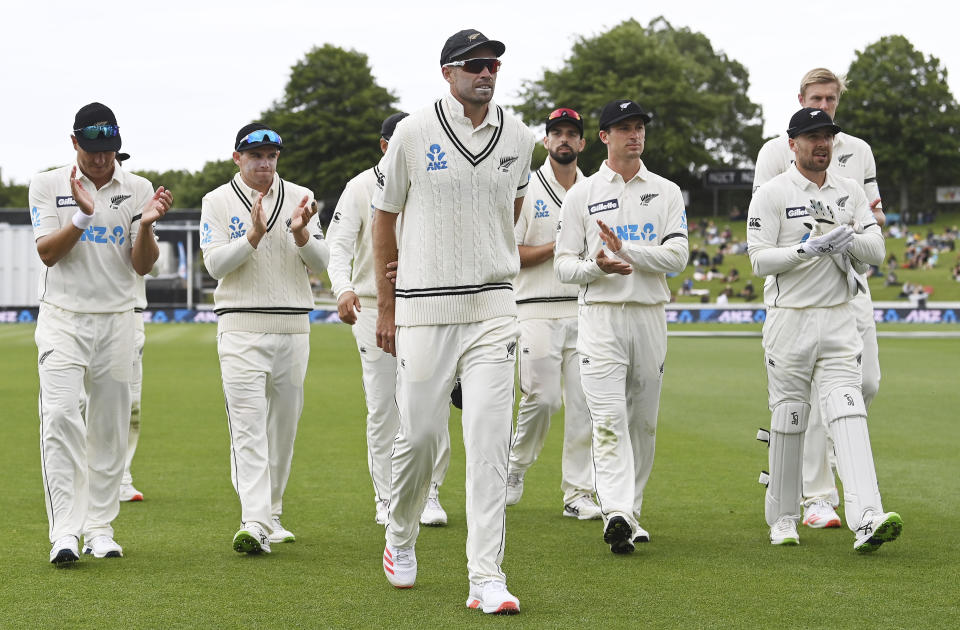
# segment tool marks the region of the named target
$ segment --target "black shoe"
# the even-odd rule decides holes
[[[616,554],[623,554],[632,553],[635,549],[632,540],[632,532],[630,526],[622,516],[615,516],[608,521],[604,534],[604,542],[610,545],[611,551]]]

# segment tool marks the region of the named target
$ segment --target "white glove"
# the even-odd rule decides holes
[[[808,239],[799,246],[798,253],[809,256],[821,256],[829,254],[838,254],[846,252],[852,243],[854,238],[854,232],[851,227],[844,225],[832,230],[826,234]]]
[[[810,217],[814,219],[819,228],[818,232],[822,234],[830,232],[840,223],[838,215],[829,205],[824,205],[820,200],[810,199],[810,204],[807,208]]]

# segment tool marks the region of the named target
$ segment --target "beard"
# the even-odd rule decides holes
[[[564,165],[569,164],[576,160],[579,154],[571,149],[566,153],[559,153],[553,150],[549,152],[549,157],[559,164]]]

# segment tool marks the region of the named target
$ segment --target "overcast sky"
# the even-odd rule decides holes
[[[673,25],[705,33],[717,50],[742,63],[750,73],[749,97],[763,107],[766,135],[779,134],[796,108],[799,79],[807,70],[821,65],[845,73],[856,52],[885,35],[904,34],[923,54],[936,56],[949,71],[952,94],[960,93],[959,5],[930,0],[900,1],[799,2],[684,0],[665,3],[598,2],[563,0],[528,2],[485,0],[481,2],[360,0],[351,2],[163,0],[159,2],[42,0],[31,2],[4,2],[0,15],[5,30],[0,42],[0,118],[5,128],[0,139],[0,172],[4,181],[27,182],[33,173],[73,159],[69,136],[76,109],[91,101],[103,101],[116,112],[130,169],[199,169],[206,161],[229,157],[236,131],[281,97],[291,67],[312,47],[327,43],[367,53],[377,82],[398,96],[400,108],[409,111],[426,105],[445,90],[438,67],[440,47],[449,35],[463,28],[475,28],[507,45],[497,87],[497,102],[514,103],[522,80],[539,78],[544,68],[560,68],[577,36],[596,35],[631,17],[644,25],[661,14]],[[648,151],[657,151],[654,129],[648,137]],[[657,104],[643,102],[642,95],[624,94],[655,110]],[[843,102],[837,118],[842,125]]]

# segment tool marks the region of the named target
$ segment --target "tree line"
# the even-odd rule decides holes
[[[539,126],[551,110],[560,105],[575,108],[585,116],[585,137],[595,139],[600,107],[613,98],[632,97],[654,113],[655,141],[645,160],[650,169],[674,181],[691,193],[691,210],[695,215],[709,207],[710,196],[699,183],[708,168],[750,167],[764,141],[762,108],[748,98],[749,76],[746,67],[714,48],[706,35],[672,25],[660,16],[644,26],[631,19],[595,36],[578,38],[562,65],[522,84],[519,104],[512,108],[530,126]],[[878,176],[886,207],[906,210],[911,203],[932,206],[935,186],[960,184],[960,109],[947,84],[947,72],[938,59],[916,50],[904,36],[885,36],[857,52],[847,72],[849,90],[842,98],[837,121],[845,130],[871,143],[877,162]],[[314,48],[293,66],[283,94],[259,118],[282,133],[284,140],[282,175],[309,188],[331,208],[349,179],[379,160],[379,122],[396,110],[397,96],[375,82],[366,54],[328,44]],[[231,159],[207,162],[201,170],[136,171],[175,190],[177,207],[198,209],[203,195],[229,179],[236,170]],[[0,207],[26,207],[26,186],[4,183],[0,178]],[[579,160],[583,171],[594,173],[606,155],[600,141],[591,141]],[[750,192],[735,193],[731,203],[748,203]],[[546,156],[540,147],[534,162]]]

